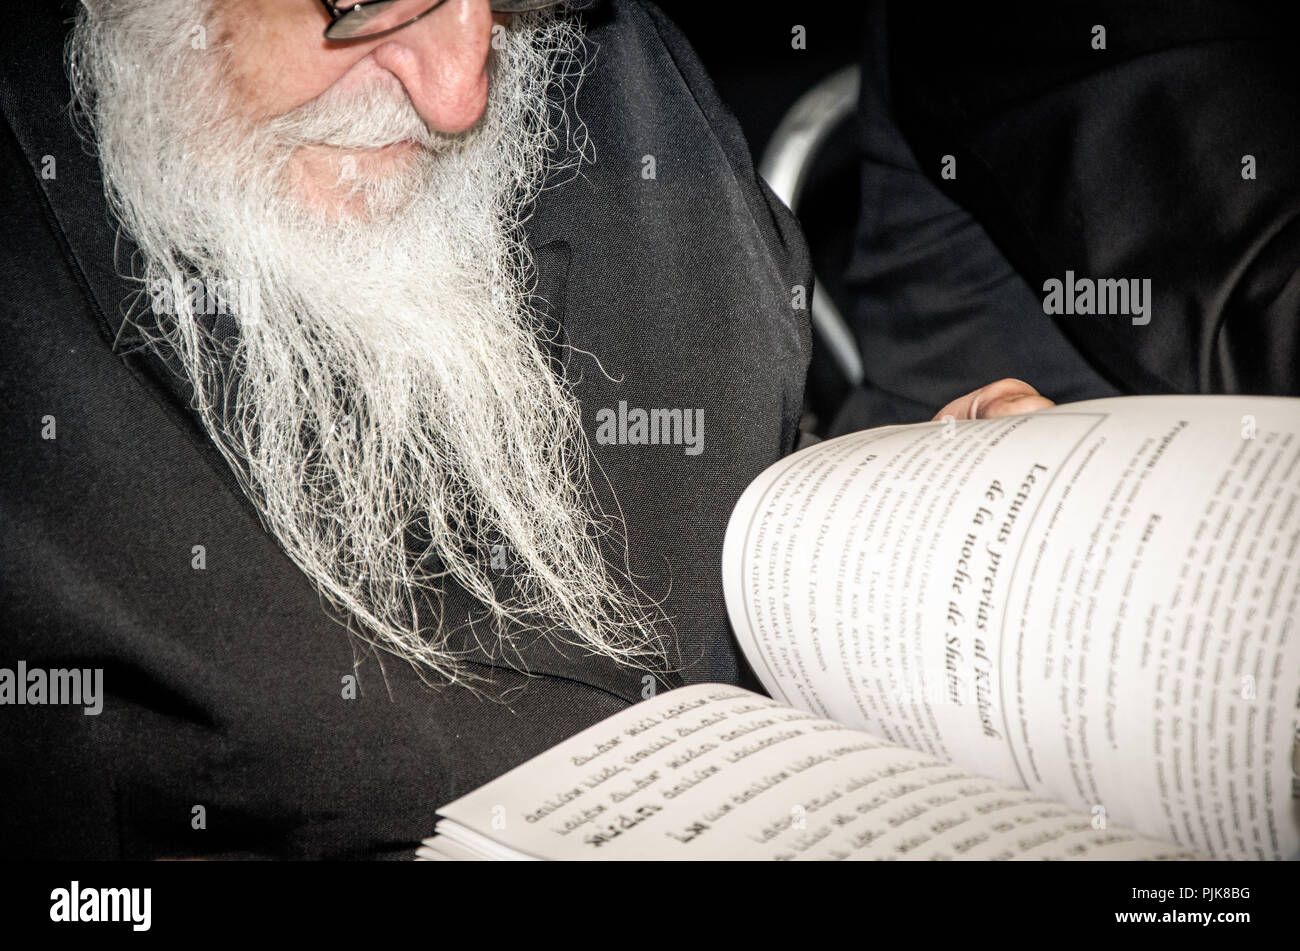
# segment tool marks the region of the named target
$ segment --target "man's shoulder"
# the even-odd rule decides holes
[[[611,111],[581,118],[585,122],[603,120],[643,131],[641,141],[670,150],[680,148],[705,157],[724,160],[728,170],[748,183],[756,177],[748,145],[736,119],[722,101],[689,40],[663,11],[647,0],[611,0],[588,15],[588,39],[592,54],[579,105]]]
[[[561,171],[553,195],[544,195],[531,229],[546,238],[590,234],[605,248],[620,228],[639,235],[644,243],[662,248],[707,246],[730,248],[729,263],[745,260],[753,278],[784,288],[812,282],[810,257],[796,219],[758,176],[742,127],[720,97],[688,39],[658,7],[646,0],[609,0],[583,12],[587,50],[568,120],[569,144],[582,148],[583,158],[576,171]]]

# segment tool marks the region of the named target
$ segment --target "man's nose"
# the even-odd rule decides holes
[[[442,5],[421,19],[384,40],[371,52],[375,63],[395,75],[405,88],[419,114],[432,130],[447,133],[460,132],[473,126],[483,113],[487,101],[488,85],[487,63],[491,45],[493,21],[488,0],[447,0]]]

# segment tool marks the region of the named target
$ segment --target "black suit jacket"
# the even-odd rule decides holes
[[[897,119],[920,165],[947,198],[971,212],[1041,301],[1043,282],[1071,270],[1080,277],[1150,279],[1153,300],[1147,325],[1116,317],[1043,316],[1039,303],[1021,321],[1026,338],[1058,349],[1050,338],[1062,333],[1090,367],[1122,393],[1222,392],[1300,395],[1300,197],[1295,170],[1300,158],[1300,62],[1279,5],[1253,0],[1072,0],[1048,4],[1016,0],[991,6],[890,3],[887,58]],[[1015,364],[1026,378],[1049,363],[1027,352]],[[941,177],[944,154],[956,158],[956,179]],[[971,297],[986,292],[977,277],[970,280]],[[983,272],[986,282],[1004,275],[997,268]],[[1079,396],[1096,389],[1084,379]]]
[[[527,230],[539,268],[537,293],[574,348],[565,359],[591,436],[597,411],[619,405],[705,409],[704,452],[690,457],[681,446],[592,446],[626,518],[633,571],[672,619],[677,671],[654,678],[539,641],[508,657],[490,655],[466,640],[474,672],[493,679],[494,699],[456,687],[431,690],[406,665],[368,650],[325,613],[312,586],[267,533],[187,406],[187,390],[122,322],[131,252],[108,217],[97,162],[70,127],[61,54],[73,3],[25,6],[23,28],[0,34],[0,186],[4,256],[0,260],[0,427],[5,443],[0,471],[0,667],[103,668],[105,699],[101,715],[55,706],[0,706],[0,838],[10,856],[142,857],[211,854],[293,857],[404,856],[433,828],[435,808],[656,689],[705,680],[737,682],[747,677],[726,622],[720,583],[720,544],[730,508],[750,479],[793,448],[809,350],[806,311],[793,308],[792,286],[811,282],[807,253],[790,215],[757,179],[741,135],[684,40],[655,8],[638,0],[618,0],[587,13],[596,60],[577,101],[597,154],[580,175],[543,194]],[[454,589],[445,599],[448,622],[463,620],[473,605]],[[359,697],[344,699],[347,676],[358,677]],[[642,177],[645,155],[655,155],[656,178]],[[191,566],[196,545],[206,550],[206,569]],[[579,352],[595,353],[615,383]],[[195,806],[203,807],[206,828],[194,829]],[[41,438],[51,417],[57,438]]]

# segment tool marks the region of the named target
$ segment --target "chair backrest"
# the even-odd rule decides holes
[[[800,217],[801,204],[822,154],[837,138],[853,128],[860,88],[860,69],[855,65],[844,68],[823,80],[798,99],[778,125],[760,163],[759,172],[777,195]],[[835,367],[850,387],[861,385],[864,375],[862,359],[854,336],[823,280],[818,279],[812,297],[811,314],[816,343],[823,347]]]

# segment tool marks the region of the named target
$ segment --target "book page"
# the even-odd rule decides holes
[[[1194,859],[1195,853],[1102,823],[1037,795],[972,775],[927,755],[903,749],[739,688],[704,683],[663,693],[602,722],[442,809],[437,835],[420,852],[426,857],[462,857],[468,848],[485,856],[563,859],[1033,859]]]
[[[732,625],[754,669],[773,697],[1069,805],[1220,858],[1288,858],[1300,852],[1300,754],[1295,747],[1300,718],[1300,401],[1280,398],[1167,396],[1098,400],[1001,420],[935,423],[866,431],[820,443],[775,464],[748,488],[733,514],[724,549],[724,584]]]

